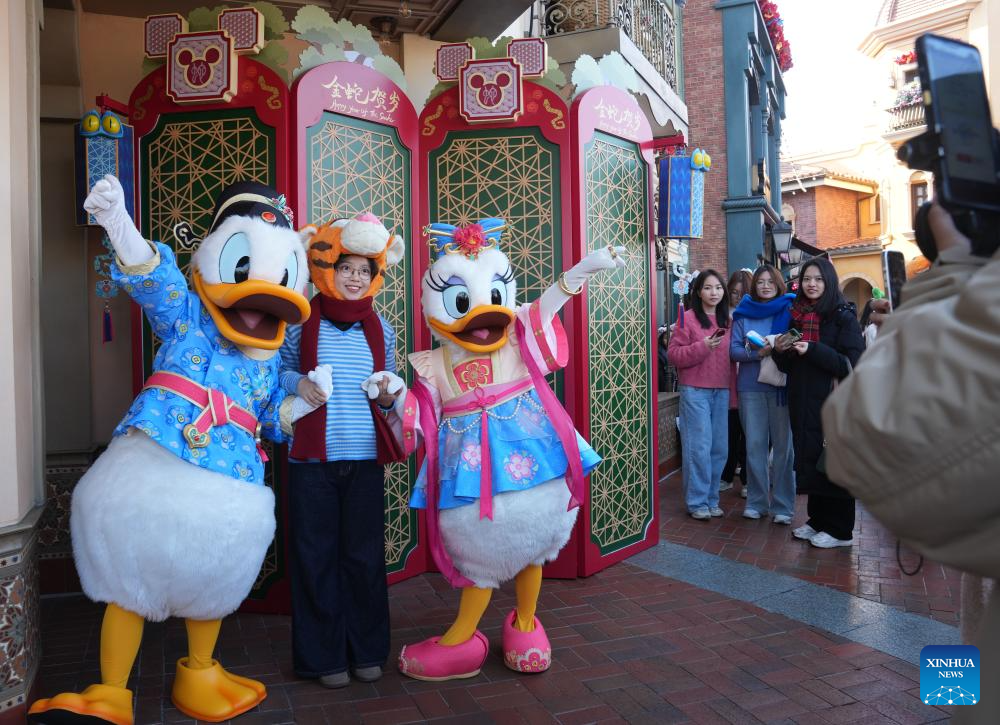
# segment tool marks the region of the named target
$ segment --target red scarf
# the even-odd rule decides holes
[[[820,316],[815,311],[814,305],[801,302],[800,300],[796,300],[792,307],[791,316],[792,326],[801,332],[803,341],[812,343],[820,341],[819,327],[820,325]]]
[[[372,354],[374,371],[385,371],[385,344],[381,322],[373,307],[373,297],[367,297],[357,300],[338,300],[318,293],[311,301],[311,315],[303,325],[300,342],[300,372],[306,373],[314,369],[318,363],[318,339],[321,316],[333,323],[361,322],[366,341]],[[296,422],[291,457],[300,460],[315,460],[326,461],[326,420],[327,406],[323,405]],[[379,410],[375,401],[369,400],[376,433],[377,461],[380,465],[404,459],[405,455],[394,437],[384,414]]]

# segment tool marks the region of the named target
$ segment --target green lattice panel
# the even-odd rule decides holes
[[[591,443],[604,459],[591,476],[591,538],[604,556],[641,540],[653,516],[651,391],[648,372],[649,346],[649,247],[647,237],[647,170],[635,144],[598,132],[586,149],[587,250],[594,250],[612,242],[627,247],[627,265],[624,269],[597,274],[588,285]]]
[[[176,252],[178,263],[187,276],[191,254],[198,244],[181,245],[173,236],[173,227],[184,220],[191,223],[198,235],[204,234],[210,225],[216,197],[226,186],[239,181],[254,180],[273,185],[275,181],[275,130],[260,123],[251,109],[231,109],[225,111],[180,113],[162,117],[155,128],[140,140],[140,162],[142,182],[142,231],[147,238],[164,242]],[[284,576],[282,551],[283,541],[279,534],[268,550],[260,574],[249,596],[256,599],[263,598],[272,584]],[[149,374],[158,343],[144,320],[142,335],[144,370]],[[269,465],[266,483],[275,489],[278,521],[282,520],[279,474]]]
[[[497,217],[506,219],[510,230],[504,235],[502,246],[517,274],[519,303],[535,300],[553,281],[562,268],[561,253],[559,148],[544,139],[537,129],[520,129],[456,132],[449,134],[444,144],[430,155],[430,217],[432,221],[461,225],[472,223],[480,218]]]
[[[407,282],[411,276],[411,247],[420,241],[413,237],[409,222],[410,204],[409,176],[411,165],[410,151],[401,144],[394,129],[353,118],[325,112],[318,123],[308,129],[309,201],[309,220],[316,223],[371,211],[391,230],[402,235],[407,244],[407,253],[402,263],[387,270],[384,289],[376,298],[376,308],[397,333],[396,366],[407,377],[410,373],[406,357],[413,347],[411,297]],[[418,543],[416,512],[408,507],[408,498],[416,473],[412,457],[408,463],[393,464],[386,467],[385,505],[385,553],[388,573],[403,570],[409,554]]]

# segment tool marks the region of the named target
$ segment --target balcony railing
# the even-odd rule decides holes
[[[892,133],[918,127],[926,124],[923,103],[919,101],[908,105],[898,106],[888,109],[890,116],[888,131]]]
[[[546,36],[616,26],[622,29],[648,60],[673,89],[677,89],[677,57],[675,41],[675,21],[669,6],[660,0],[546,0],[543,31]]]

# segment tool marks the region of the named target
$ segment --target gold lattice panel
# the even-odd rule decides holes
[[[501,245],[517,273],[519,303],[534,300],[552,283],[561,267],[559,152],[557,147],[544,140],[538,132],[526,129],[451,134],[442,148],[431,156],[432,177],[430,199],[432,221],[461,225],[473,223],[480,218],[497,217],[505,219],[509,225]]]
[[[590,395],[591,444],[604,459],[591,475],[591,538],[604,555],[641,540],[653,514],[653,497],[651,433],[651,394],[649,369],[649,308],[646,168],[636,146],[598,132],[586,152],[587,249],[593,250],[611,243],[627,247],[627,267],[597,274],[588,284]]]
[[[142,232],[147,238],[165,243],[175,251],[178,263],[188,278],[191,254],[199,243],[197,239],[187,243],[180,242],[173,237],[173,227],[183,221],[190,222],[199,238],[208,231],[217,196],[226,187],[239,181],[254,180],[274,186],[275,180],[274,130],[260,123],[248,108],[214,113],[196,112],[170,115],[140,141],[140,163],[144,180],[142,195]],[[264,597],[272,580],[281,576],[280,536],[269,547],[250,597]],[[145,321],[143,327],[143,350],[144,370],[148,376],[159,343]],[[280,505],[279,486],[271,465],[267,470],[265,484],[274,488]],[[270,458],[274,459],[273,447],[268,442],[265,446]]]
[[[153,239],[172,245],[185,269],[198,240],[185,244],[179,243],[172,237],[175,224],[188,221],[200,236],[207,232],[217,196],[226,186],[241,181],[252,180],[274,185],[273,131],[260,124],[247,111],[239,115],[220,118],[200,118],[201,113],[165,121],[160,128],[142,141],[144,151],[143,170],[148,176],[143,206],[144,218],[143,231]]]
[[[400,144],[393,129],[325,112],[320,122],[309,130],[310,222],[324,222],[339,217],[349,217],[368,211],[376,215],[389,230],[401,234],[408,244],[404,262],[387,269],[384,288],[376,298],[376,308],[397,333],[396,366],[401,375],[409,376],[406,354],[412,350],[412,313],[407,282],[410,278],[410,249],[414,241],[408,224],[409,198],[408,179],[411,161],[407,149]],[[407,504],[415,471],[412,462],[387,465],[385,487],[385,552],[387,569],[390,573],[403,567],[408,554],[417,543],[417,519]]]

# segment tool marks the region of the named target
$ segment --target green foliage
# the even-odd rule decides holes
[[[293,78],[296,78],[303,73],[314,67],[328,62],[347,61],[342,46],[331,43],[323,46],[319,49],[312,47],[307,48],[299,55],[299,66],[292,71]]]
[[[292,29],[301,37],[312,32],[329,33],[335,29],[335,22],[327,11],[319,7],[307,4],[299,9],[291,24]]]
[[[383,55],[379,55],[373,59],[372,64],[373,69],[388,77],[402,89],[406,92],[407,86],[405,76],[402,69],[396,61],[390,57]]]
[[[359,53],[373,58],[382,54],[381,49],[377,41],[375,41],[369,29],[360,25],[356,25],[345,19],[341,19],[336,25],[337,29],[343,38],[345,42],[350,44],[352,49]]]
[[[281,9],[272,3],[265,0],[259,0],[249,4],[257,10],[264,16],[265,39],[270,40],[281,39],[285,33],[289,30],[289,24],[285,19]]]
[[[592,56],[586,55],[582,55],[576,60],[571,78],[572,82],[575,87],[575,96],[593,87],[598,86],[603,84],[603,75],[597,62]]]
[[[577,59],[572,75],[572,82],[575,86],[573,94],[574,97],[595,86],[605,85],[619,88],[634,93],[638,92],[640,88],[638,76],[630,64],[615,50],[603,56],[598,62],[590,56],[584,55]]]
[[[165,58],[146,58],[144,57],[142,65],[142,76],[144,77],[155,70],[161,67],[165,64]]]
[[[194,32],[218,30],[218,16],[226,7],[220,5],[212,8],[204,7],[200,7],[191,11],[188,16],[188,23],[190,31]]]
[[[279,42],[268,42],[260,52],[260,53],[253,57],[258,61],[276,72],[287,86],[289,82],[288,71],[284,66],[287,62],[288,58],[288,49]]]

